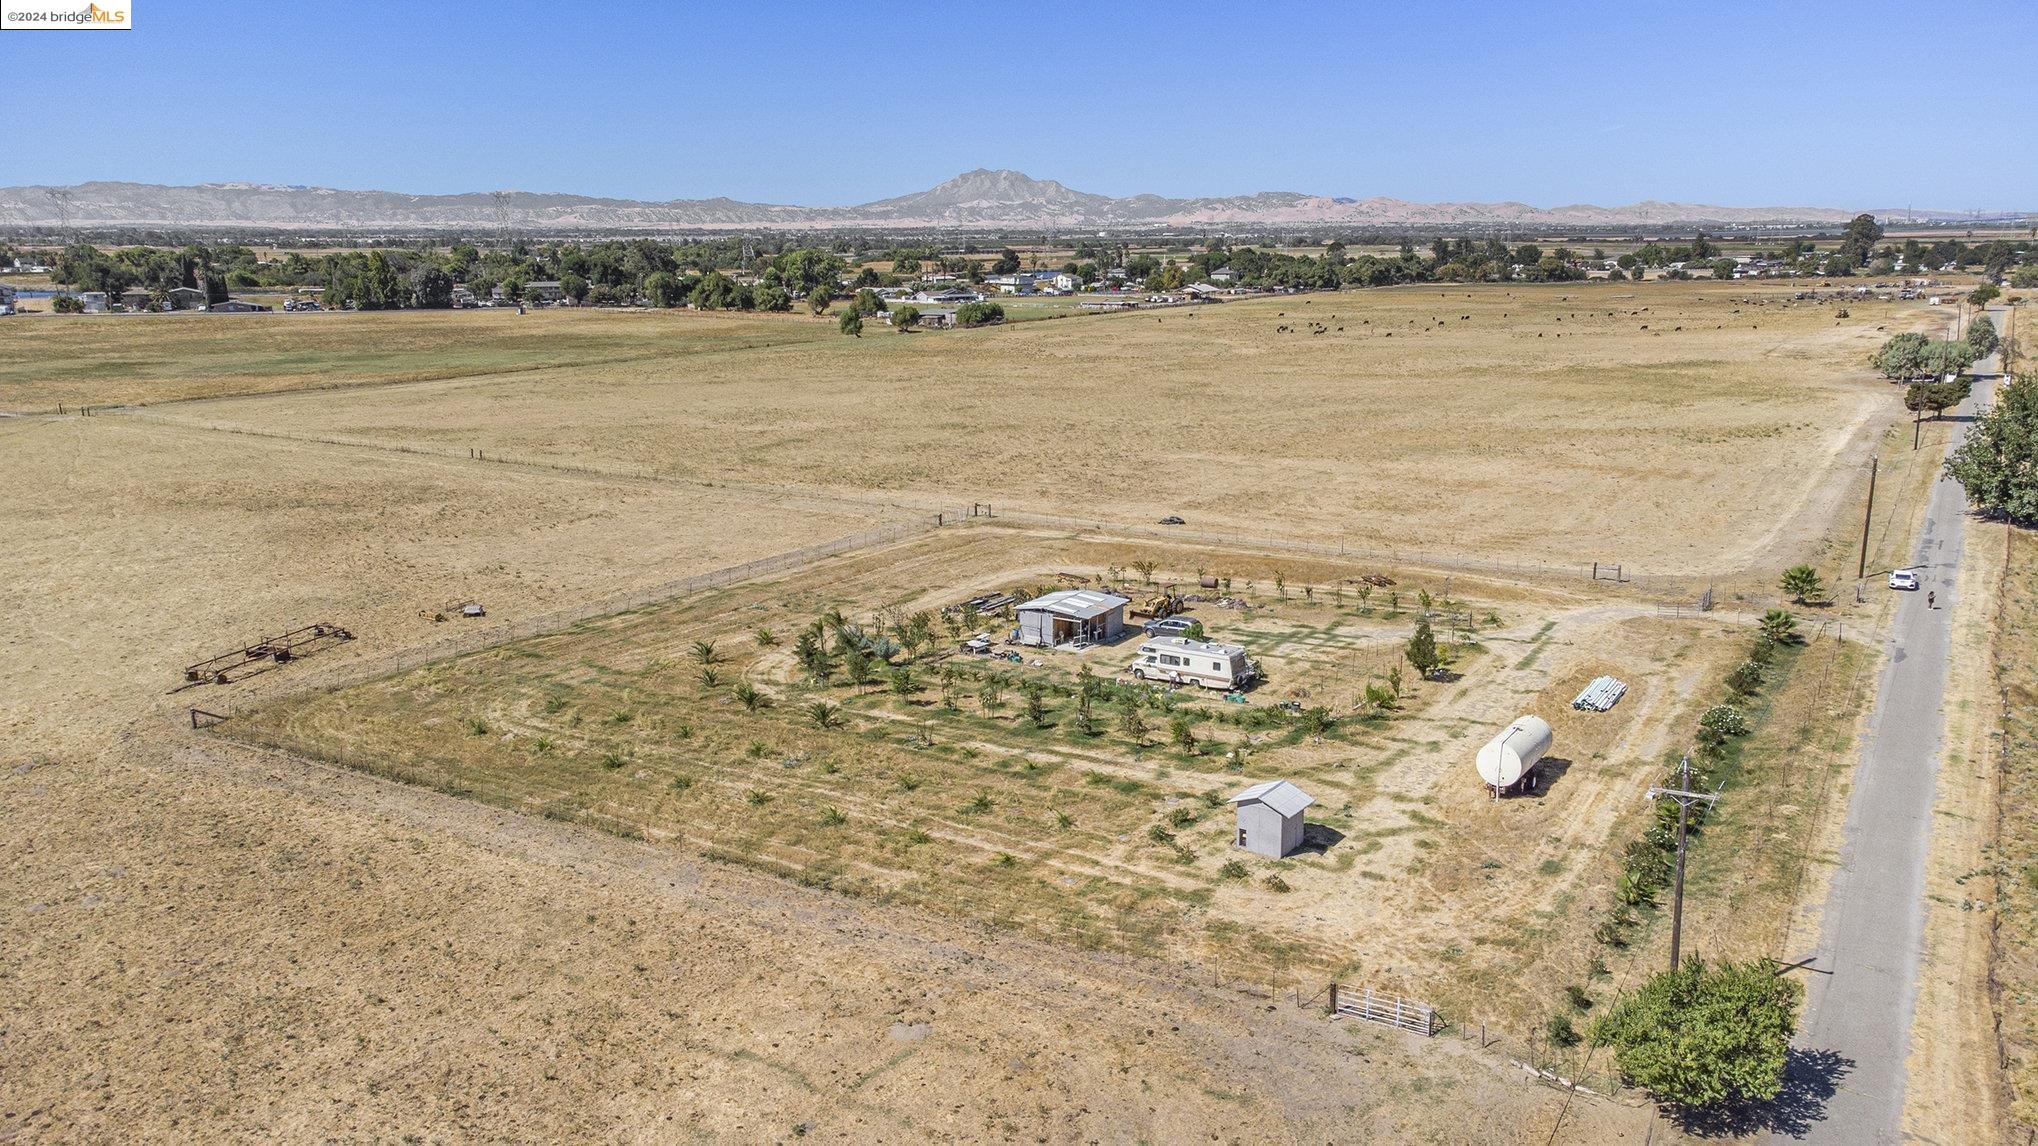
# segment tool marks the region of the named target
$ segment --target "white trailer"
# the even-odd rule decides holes
[[[1227,690],[1237,689],[1249,683],[1255,675],[1243,646],[1193,640],[1182,637],[1156,637],[1143,642],[1138,648],[1136,660],[1128,667],[1131,675],[1142,681],[1162,681],[1173,684],[1193,684],[1200,687]]]

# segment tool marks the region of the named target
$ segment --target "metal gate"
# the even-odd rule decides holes
[[[1330,1001],[1333,1014],[1389,1025],[1427,1037],[1434,1035],[1438,1024],[1434,1007],[1393,994],[1378,992],[1369,987],[1355,988],[1331,984]]]

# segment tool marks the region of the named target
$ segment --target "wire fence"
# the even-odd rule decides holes
[[[1433,549],[1393,547],[1379,549],[1310,541],[1267,535],[1105,522],[1069,516],[999,509],[995,522],[1043,526],[1081,532],[1275,552],[1288,552],[1317,557],[1513,577],[1557,577],[1593,580],[1596,569],[1601,585],[1619,585],[1670,593],[1694,592],[1707,581],[1704,574],[1641,574],[1624,568],[1615,582],[1609,572],[1616,567],[1606,561],[1550,562],[1523,560],[1505,561],[1475,558]]]
[[[562,631],[576,624],[653,605],[661,604],[767,575],[799,569],[830,557],[892,544],[931,532],[942,524],[968,518],[967,508],[938,511],[906,522],[888,524],[828,541],[677,579],[502,624],[468,630],[378,656],[368,657],[327,673],[302,677],[282,684],[268,695],[272,699],[313,691],[328,691],[444,660],[474,654],[515,641]],[[373,639],[371,633],[361,632],[356,635]]]

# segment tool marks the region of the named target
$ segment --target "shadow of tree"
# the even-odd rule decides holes
[[[1681,1109],[1671,1112],[1671,1117],[1683,1131],[1696,1137],[1729,1138],[1765,1132],[1794,1138],[1806,1136],[1824,1118],[1826,1107],[1853,1066],[1853,1061],[1830,1050],[1809,1050],[1792,1047],[1787,1056],[1782,1087],[1774,1099],[1719,1108]]]

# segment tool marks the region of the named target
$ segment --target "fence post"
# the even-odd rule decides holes
[[[1334,981],[1329,984],[1329,1009],[1331,1014],[1334,1015],[1338,1013],[1339,1000],[1338,1001],[1339,988],[1337,983]]]

